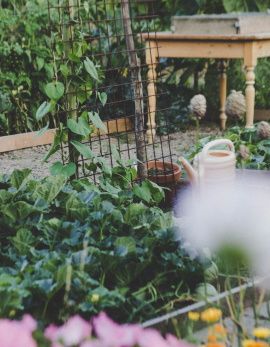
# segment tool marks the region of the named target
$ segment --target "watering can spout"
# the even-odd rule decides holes
[[[196,185],[198,181],[198,177],[197,173],[191,165],[185,158],[181,157],[180,156],[179,160],[183,166],[185,170],[187,173],[190,183]]]

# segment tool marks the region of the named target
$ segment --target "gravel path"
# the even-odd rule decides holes
[[[0,154],[0,173],[10,173],[15,169],[31,168],[34,177],[39,178],[49,175],[49,168],[53,162],[60,160],[60,153],[55,154],[48,163],[42,161],[50,146],[43,146],[16,151]],[[174,133],[170,135],[170,143],[171,151],[174,156],[184,155],[195,143],[196,133],[193,127],[185,132]],[[154,158],[154,152],[156,158],[169,155],[168,136],[158,137],[154,146],[147,146],[147,150],[148,160]],[[217,135],[220,133],[216,125],[202,125],[200,137],[204,137],[213,134]],[[98,141],[93,144],[93,152],[100,154],[101,151],[103,155],[108,153],[108,140],[106,141],[102,141],[102,149]],[[115,138],[111,137],[109,141],[122,150],[125,157],[128,158],[127,144],[122,138],[120,142]],[[134,138],[129,137],[129,146],[131,149],[129,152],[129,158],[135,158],[135,143]]]

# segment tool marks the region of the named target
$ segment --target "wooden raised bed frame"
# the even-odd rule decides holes
[[[49,145],[53,142],[56,130],[57,129],[49,129],[44,134],[39,136],[37,132],[33,132],[25,133],[21,134],[11,135],[0,137],[0,153],[2,153],[29,148],[45,145]],[[103,121],[107,128],[106,132],[101,133],[101,135],[106,135],[128,131],[132,130],[133,128],[132,122],[130,118],[121,118],[117,119],[108,121]],[[96,130],[92,136],[96,136],[99,134]]]

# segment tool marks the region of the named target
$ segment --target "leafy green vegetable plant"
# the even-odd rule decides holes
[[[16,171],[10,176],[2,175],[0,179],[0,287],[1,297],[6,299],[0,301],[0,317],[20,316],[22,312],[28,312],[45,322],[66,320],[71,314],[79,313],[86,316],[105,310],[120,321],[142,321],[181,304],[189,296],[189,292],[203,277],[203,266],[197,259],[191,260],[182,247],[180,242],[175,239],[171,213],[163,212],[156,206],[164,196],[162,190],[156,185],[146,180],[142,185],[131,184],[133,176],[132,169],[121,167],[112,168],[112,173],[106,173],[100,180],[99,187],[84,179],[67,182],[67,178],[62,175],[48,177],[40,181],[32,179],[29,170]]]

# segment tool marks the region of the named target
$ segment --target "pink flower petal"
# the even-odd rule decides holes
[[[30,330],[29,332],[30,327],[25,328],[24,322],[20,322],[12,321],[6,319],[2,319],[1,321],[0,319],[0,347],[35,347],[37,346],[32,336],[32,332]],[[31,324],[31,330],[34,326]]]
[[[104,313],[100,313],[98,317],[94,318],[93,324],[94,326],[95,332],[98,338],[106,345],[113,347],[132,347],[136,345],[138,340],[138,336],[142,333],[142,329],[139,325],[119,325],[113,321]]]
[[[55,325],[50,325],[45,331],[45,336],[52,342],[56,343],[61,341],[67,347],[80,344],[82,342],[87,338],[91,337],[91,324],[86,321],[77,315],[72,317],[63,325],[59,327],[53,326]]]
[[[138,345],[141,347],[154,347],[152,346],[159,347],[168,347],[168,345],[165,340],[158,331],[157,331],[153,329],[145,329],[139,337],[138,341]]]
[[[21,322],[26,329],[28,329],[29,332],[32,332],[36,330],[37,328],[37,322],[33,319],[31,315],[25,314],[27,315],[24,315],[22,320]]]

